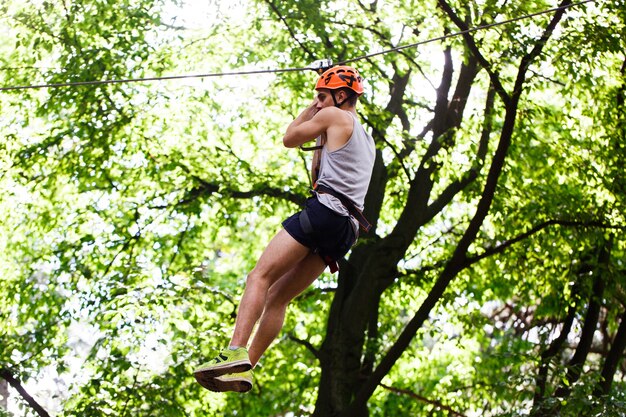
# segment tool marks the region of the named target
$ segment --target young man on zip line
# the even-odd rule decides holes
[[[359,97],[363,92],[362,78],[353,67],[337,66],[324,71],[315,85],[316,95],[313,101],[287,128],[283,141],[285,147],[293,149],[317,138],[317,145],[312,164],[313,196],[306,201],[305,208],[283,221],[283,228],[271,240],[247,278],[246,286],[239,307],[234,331],[229,346],[214,359],[198,367],[194,372],[195,379],[205,388],[219,392],[227,391],[248,392],[252,387],[252,370],[271,343],[278,335],[283,325],[287,304],[315,281],[328,265],[332,273],[337,271],[337,261],[345,255],[356,241],[359,225],[367,231],[370,226],[362,212],[375,158],[374,141],[357,119],[356,106]],[[258,326],[252,342],[247,346],[253,330],[258,321]]]

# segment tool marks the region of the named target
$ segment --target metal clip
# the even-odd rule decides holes
[[[312,63],[311,64],[309,68],[310,69],[316,72],[321,75],[324,72],[333,66],[333,63],[331,59],[320,59],[322,60],[317,60]]]

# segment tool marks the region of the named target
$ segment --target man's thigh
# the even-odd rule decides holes
[[[270,285],[277,281],[280,277],[286,274],[311,253],[311,250],[297,241],[282,228],[272,239],[262,254],[251,274],[255,274],[269,280]]]
[[[290,270],[278,279],[269,289],[269,298],[270,302],[277,302],[283,304],[287,303],[300,294],[312,284],[322,273],[326,267],[325,263],[319,255],[311,252]]]

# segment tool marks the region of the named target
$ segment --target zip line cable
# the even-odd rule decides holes
[[[61,87],[94,85],[105,84],[113,84],[155,81],[180,79],[199,78],[230,76],[236,76],[257,74],[274,73],[295,72],[299,71],[310,70],[311,68],[306,67],[304,68],[291,68],[283,69],[261,70],[255,70],[215,73],[201,74],[176,75],[170,76],[160,76],[141,78],[135,78],[111,80],[98,80],[74,82],[59,83],[32,85],[5,87],[0,87],[0,91],[32,89],[55,88]]]
[[[236,71],[215,73],[148,77],[142,78],[134,78],[111,80],[99,80],[72,82],[44,84],[16,86],[0,87],[0,92],[30,89],[37,89],[82,86],[156,81],[183,79],[217,77],[277,73],[296,72],[310,70],[318,70],[321,68],[305,67],[300,68],[296,68]],[[499,22],[483,25],[414,43],[400,46],[386,50],[373,53],[355,58],[343,61],[337,64],[346,64],[393,52],[415,47],[426,44],[448,39],[454,37],[511,23],[545,14],[579,6],[588,3],[596,2],[598,0],[584,0],[579,2],[561,6],[513,18]]]

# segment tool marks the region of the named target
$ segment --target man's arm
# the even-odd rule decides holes
[[[313,103],[306,109],[289,125],[283,138],[283,142],[284,146],[291,148],[299,146],[316,138],[326,132],[333,120],[331,109],[323,109],[318,112]]]

